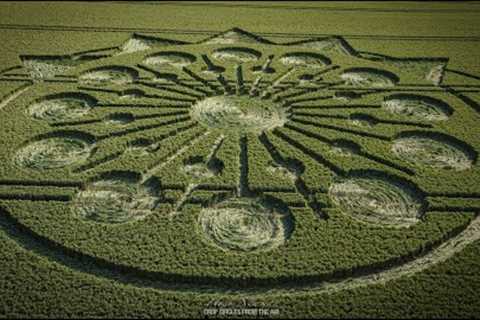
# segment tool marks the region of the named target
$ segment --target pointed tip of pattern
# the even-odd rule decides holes
[[[253,33],[251,33],[237,27],[235,27],[222,32],[218,33],[199,42],[199,43],[204,44],[225,44],[248,43],[273,44],[273,42],[269,40],[263,38]]]

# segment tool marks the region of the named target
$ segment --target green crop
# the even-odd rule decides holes
[[[473,28],[479,17],[474,3],[349,3],[324,2],[282,3],[234,2],[198,3],[55,3],[27,4],[11,2],[0,5],[2,41],[0,60],[0,240],[2,247],[0,258],[0,316],[10,317],[209,317],[223,309],[261,309],[277,317],[475,317],[480,311],[478,304],[480,177],[478,162],[480,128],[478,42]]]

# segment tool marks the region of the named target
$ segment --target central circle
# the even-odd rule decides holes
[[[269,100],[263,100],[247,96],[216,96],[204,99],[198,102],[192,107],[191,114],[192,118],[196,120],[202,125],[209,128],[215,128],[225,130],[226,133],[238,132],[241,133],[246,133],[250,132],[259,133],[283,126],[288,119],[289,114],[287,109]]]

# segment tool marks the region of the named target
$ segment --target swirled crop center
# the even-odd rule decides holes
[[[291,231],[292,225],[291,216],[287,213],[281,213],[276,211],[265,203],[259,200],[247,198],[234,198],[220,204],[213,208],[204,208],[200,214],[199,221],[200,229],[206,239],[211,243],[224,250],[242,252],[267,251],[275,248],[284,243]]]
[[[329,190],[332,201],[348,214],[361,221],[389,226],[406,227],[415,224],[422,213],[424,204],[419,191],[410,186],[405,183],[395,182],[385,178],[363,175],[365,176],[347,178],[333,184]]]
[[[202,125],[209,128],[224,129],[226,134],[234,132],[240,133],[253,132],[259,133],[263,131],[268,131],[283,126],[288,119],[288,111],[279,105],[269,100],[263,100],[246,96],[216,96],[204,99],[198,102],[192,107],[191,116]]]
[[[49,137],[30,143],[18,151],[13,161],[18,165],[22,167],[34,169],[54,169],[80,163],[86,160],[90,155],[92,150],[92,146],[90,142],[83,139],[72,134],[65,134],[65,136],[55,136]]]
[[[72,204],[73,211],[78,216],[84,219],[104,223],[120,223],[142,219],[153,211],[156,205],[158,198],[153,190],[147,186],[138,184],[132,177],[117,176],[99,180],[92,183],[84,190],[79,193]]]

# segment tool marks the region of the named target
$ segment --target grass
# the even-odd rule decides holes
[[[0,240],[4,249],[0,255],[0,314],[5,317],[90,316],[205,316],[204,309],[214,305],[266,307],[285,317],[472,317],[478,314],[478,223],[480,171],[476,160],[480,146],[478,127],[478,36],[474,27],[479,13],[474,3],[344,3],[328,2],[276,3],[232,2],[204,3],[11,3],[1,4],[2,38],[0,65],[2,128],[0,132]]]

